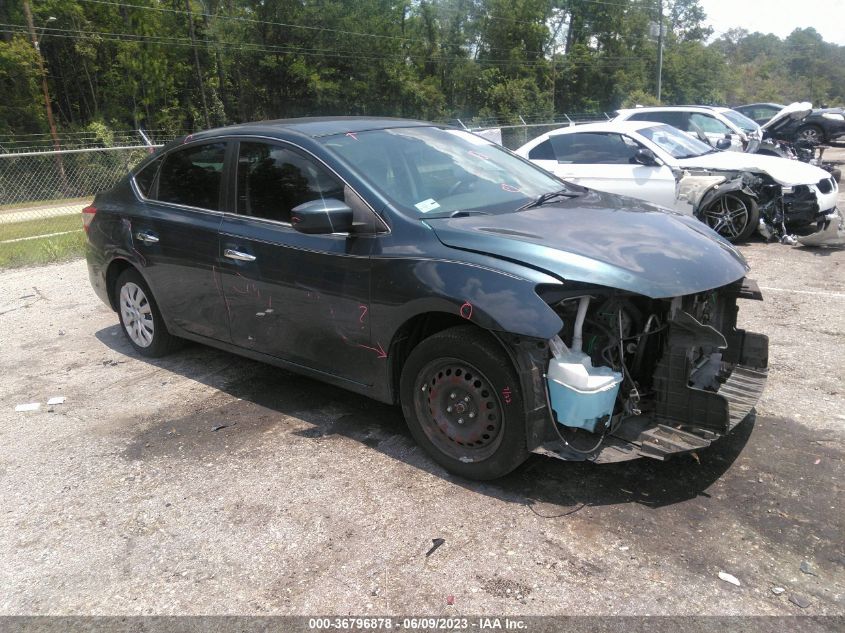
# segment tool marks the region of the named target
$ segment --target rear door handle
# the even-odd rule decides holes
[[[227,258],[239,261],[252,262],[256,260],[256,257],[252,255],[230,249],[224,249],[224,256]]]
[[[146,231],[138,231],[135,237],[140,241],[145,244],[154,244],[159,242],[159,238],[154,234],[150,232]]]

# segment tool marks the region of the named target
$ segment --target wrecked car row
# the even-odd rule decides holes
[[[737,328],[737,300],[761,300],[743,257],[727,242],[695,219],[635,200],[568,183],[495,144],[461,130],[425,123],[391,119],[323,118],[248,124],[196,134],[166,146],[84,210],[90,280],[97,294],[118,313],[125,336],[139,355],[162,356],[181,339],[193,340],[291,370],[401,407],[414,438],[444,469],[469,478],[488,479],[509,473],[535,451],[568,460],[616,461],[642,457],[661,459],[701,449],[732,430],[752,410],[766,382],[768,338]]]
[[[797,239],[807,244],[818,244],[841,239],[842,220],[836,208],[838,184],[831,174],[813,165],[771,156],[719,150],[669,125],[644,121],[625,120],[561,128],[535,138],[517,150],[518,154],[564,179],[597,189],[633,197],[698,218],[731,242],[743,241],[758,229],[766,238]]]

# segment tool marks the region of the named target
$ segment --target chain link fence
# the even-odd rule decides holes
[[[0,154],[0,267],[59,260],[80,253],[83,243],[81,211],[93,198],[97,192],[110,188],[147,155],[155,150],[155,146],[134,146]]]

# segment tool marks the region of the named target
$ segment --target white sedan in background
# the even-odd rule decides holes
[[[719,151],[669,125],[643,121],[615,121],[562,128],[540,136],[518,149],[517,153],[565,180],[599,190],[637,198],[699,218],[730,241],[746,240],[758,227],[766,237],[796,234],[807,243],[818,243],[837,237],[841,219],[836,209],[838,185],[828,172],[803,162],[762,155]]]

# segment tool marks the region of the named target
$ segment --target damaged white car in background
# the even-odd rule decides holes
[[[828,172],[809,164],[777,157],[717,150],[669,125],[642,121],[619,121],[575,126],[551,131],[522,146],[515,152],[563,179],[595,189],[641,199],[698,218],[731,242],[746,240],[756,229],[768,239],[779,239],[784,242],[814,245],[843,243],[845,228],[836,207],[838,185]]]

